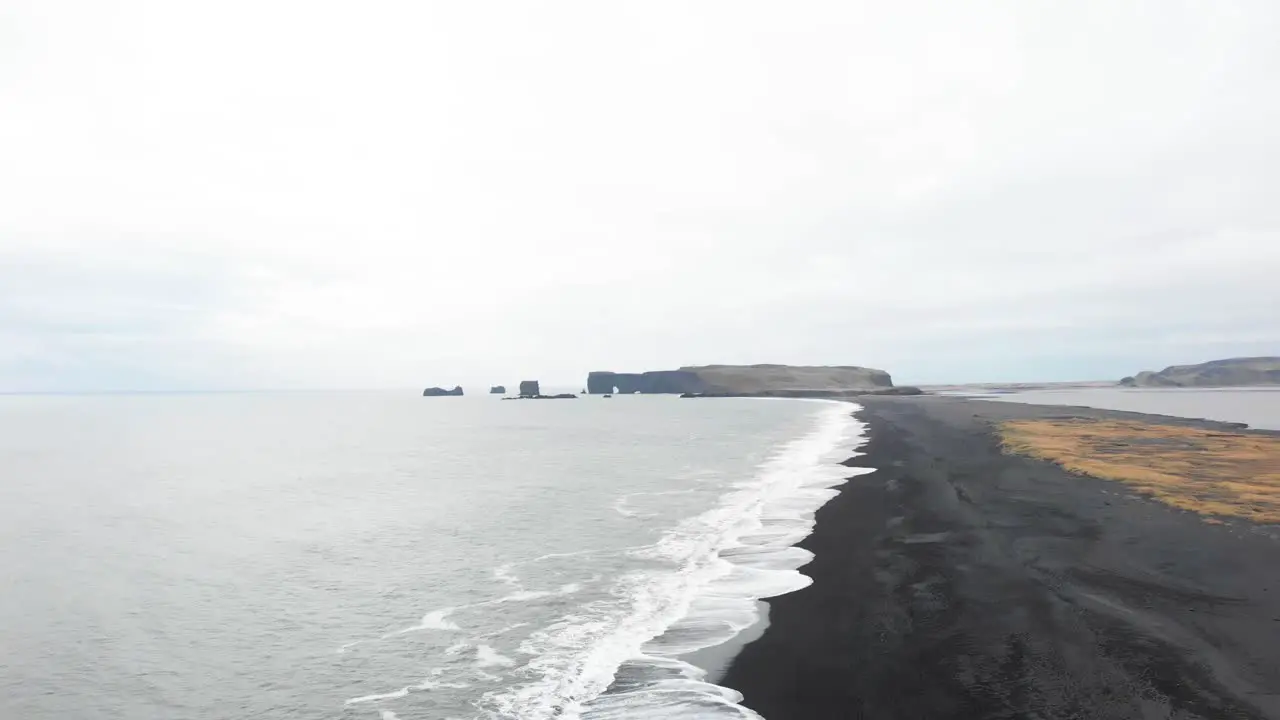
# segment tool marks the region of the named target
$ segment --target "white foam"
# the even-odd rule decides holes
[[[383,636],[384,639],[397,635],[426,630],[455,631],[461,628],[446,618],[461,607],[448,607],[427,612],[416,625],[405,628]]]
[[[608,554],[633,550],[633,546],[614,549],[595,549],[558,553],[548,553],[531,559],[503,564],[493,569],[492,574],[495,579],[514,588],[519,592],[524,591],[524,586],[514,569],[518,566],[543,562],[548,560],[578,557],[586,555]],[[481,604],[488,604],[495,601],[489,601]]]
[[[470,687],[470,684],[458,682],[441,682],[425,680],[420,684],[412,689],[421,690],[430,690],[439,688],[458,689],[465,689]]]
[[[485,668],[490,667],[508,667],[513,666],[517,663],[510,658],[499,653],[489,645],[481,644],[476,647],[476,663],[477,667]]]
[[[367,695],[345,700],[345,705],[350,705],[405,697],[409,692],[412,687],[403,687],[398,690],[386,693],[374,694]]]
[[[468,608],[517,602],[523,602],[577,593],[581,590],[581,583],[568,583],[554,590],[544,591],[536,591],[522,590],[494,599],[470,604],[462,607]]]
[[[609,554],[631,550],[636,548],[630,547],[625,547],[621,548],[613,548],[593,549],[559,553],[549,553],[534,558],[525,562],[530,563],[535,563],[553,559],[559,559],[577,557],[586,555],[603,554]]]
[[[629,504],[630,495],[623,495],[616,500],[612,505],[612,509],[619,514],[625,517],[639,517],[640,513],[630,509]]]
[[[680,524],[653,545],[632,551],[637,557],[660,561],[671,569],[654,572],[634,572],[620,579],[612,592],[620,602],[599,601],[528,637],[518,651],[534,657],[518,672],[539,679],[519,688],[486,694],[481,703],[497,717],[523,720],[706,717],[759,718],[738,704],[739,693],[703,681],[704,673],[676,656],[724,642],[757,621],[755,600],[797,590],[811,581],[798,570],[812,555],[791,545],[810,534],[815,511],[836,494],[833,488],[860,471],[837,464],[849,455],[848,446],[862,437],[863,426],[850,416],[856,405],[833,402],[821,410],[814,431],[786,445],[761,465],[754,477],[736,485],[714,509]],[[618,677],[620,686],[608,695],[601,695]],[[625,681],[618,676],[625,667],[629,669]]]
[[[384,710],[379,710],[380,720],[399,720],[398,715],[392,711],[383,709]]]
[[[513,571],[515,563],[508,563],[493,569],[492,573],[495,579],[516,588],[521,588],[522,584]]]
[[[414,632],[429,630],[444,631],[458,631],[461,627],[447,618],[456,612],[473,608],[517,602],[523,602],[575,593],[581,591],[581,585],[577,583],[568,583],[553,591],[536,591],[520,590],[498,598],[479,602],[433,610],[425,614],[417,624],[382,636],[383,639]],[[363,641],[357,641],[342,646],[340,652]]]
[[[511,624],[489,632],[479,635],[480,638],[489,638],[502,636],[512,631],[529,625],[531,623],[525,622],[519,622],[517,623]]]
[[[448,618],[455,613],[466,609],[529,601],[578,593],[583,587],[581,583],[567,583],[551,591],[534,591],[520,590],[494,599],[439,609],[427,612],[417,624],[382,636],[384,640],[397,636],[424,630],[457,631],[461,628]],[[457,642],[445,649],[442,654],[447,657],[456,657],[474,646],[476,653],[476,668],[516,666],[516,661],[499,653],[490,646],[483,644],[477,645],[467,642]],[[425,690],[439,688],[467,688],[468,684],[446,683],[428,679],[418,685],[405,687],[395,691],[358,697],[347,700],[347,705],[402,697],[412,690]],[[527,622],[518,622],[489,633],[478,635],[479,639],[499,637],[512,630],[527,626]],[[501,678],[480,669],[476,674],[482,679],[496,681]],[[341,652],[364,641],[356,641],[342,646]],[[512,565],[501,566],[508,569]]]
[[[413,691],[425,691],[439,688],[462,689],[470,687],[468,683],[438,681],[430,678],[440,676],[444,673],[444,668],[435,668],[430,671],[430,677],[423,679],[418,685],[404,686],[397,690],[385,693],[371,694],[348,699],[345,702],[346,706],[365,703],[372,703],[403,698]],[[387,710],[378,710],[386,716]]]
[[[692,489],[681,489],[683,490],[653,491],[630,493],[622,495],[613,503],[612,507],[616,512],[625,517],[652,517],[656,513],[642,513],[631,508],[631,499],[639,497],[657,497],[661,496],[691,494],[699,491]]]
[[[491,601],[493,605],[510,602],[525,602],[552,596],[554,593],[546,591],[531,591],[523,590]]]

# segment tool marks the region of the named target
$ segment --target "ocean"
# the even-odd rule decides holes
[[[760,621],[758,599],[804,587],[807,552],[792,547],[811,527],[813,514],[854,471],[839,465],[863,439],[849,403],[751,399],[684,400],[667,396],[584,397],[577,400],[503,402],[494,397],[430,398],[387,392],[0,396],[0,648],[0,717],[29,720],[302,718],[397,720],[755,718],[718,679],[714,649]]]

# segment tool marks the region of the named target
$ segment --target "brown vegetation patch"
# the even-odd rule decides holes
[[[1070,471],[1125,483],[1169,505],[1208,515],[1238,517],[1262,523],[1280,523],[1280,438],[1258,434],[1211,431],[1190,427],[1137,422],[1072,419],[1006,421],[999,426],[1004,450],[1053,462]]]

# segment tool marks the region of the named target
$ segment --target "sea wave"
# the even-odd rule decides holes
[[[740,693],[706,681],[706,672],[680,659],[688,653],[722,644],[758,621],[757,600],[801,589],[811,580],[798,571],[813,555],[793,545],[811,533],[815,513],[850,476],[872,471],[839,466],[851,447],[864,442],[863,425],[851,415],[856,406],[831,402],[818,413],[816,425],[810,433],[781,447],[752,477],[734,485],[715,508],[683,522],[652,545],[631,551],[637,558],[654,561],[660,568],[627,573],[613,586],[610,599],[590,603],[526,638],[518,651],[533,658],[516,672],[534,679],[526,684],[485,694],[480,703],[489,718],[518,718],[522,720],[599,720],[661,718],[758,718],[756,714],[739,705]]]

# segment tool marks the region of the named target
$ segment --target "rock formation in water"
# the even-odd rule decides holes
[[[539,382],[535,380],[531,381],[522,381],[519,386],[519,395],[523,397],[531,397],[541,395]]]
[[[1268,385],[1280,385],[1280,357],[1254,357],[1222,359],[1194,365],[1171,366],[1157,372],[1145,371],[1122,379],[1118,384],[1128,387],[1222,387]]]
[[[708,387],[697,374],[683,370],[636,373],[593,372],[588,375],[587,391],[592,394],[610,394],[615,393],[626,394],[641,393],[645,394],[699,392],[707,391]]]
[[[489,394],[505,394],[506,390],[505,386],[501,385],[490,386]]]
[[[452,390],[447,390],[440,387],[432,387],[425,389],[422,393],[424,397],[455,396],[461,396],[464,394],[461,386],[455,386]]]
[[[853,366],[796,366],[765,364],[745,366],[717,365],[684,367],[677,370],[636,373],[593,372],[588,375],[588,392],[594,394],[615,393],[664,393],[705,395],[760,395],[787,392],[794,396],[829,396],[843,392],[887,389],[893,387],[890,375],[882,370]]]

